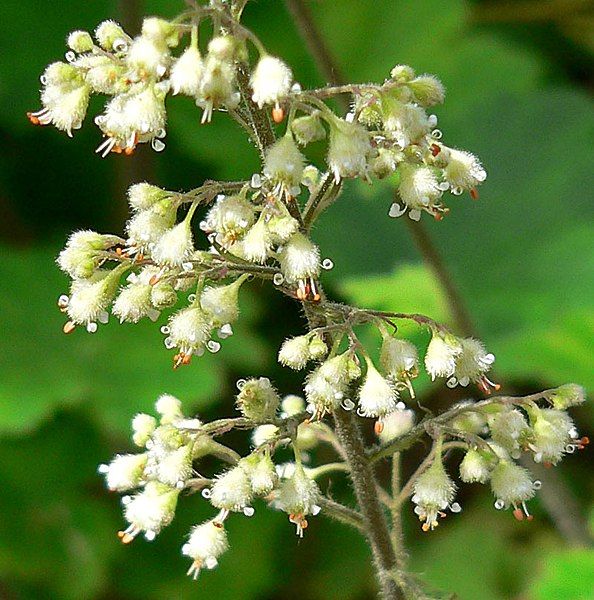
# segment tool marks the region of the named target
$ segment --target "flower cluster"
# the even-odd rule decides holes
[[[287,513],[291,523],[296,524],[298,536],[302,536],[307,524],[306,516],[320,513],[318,486],[301,462],[301,456],[296,449],[306,448],[308,434],[300,431],[292,443],[295,449],[296,462],[277,467],[272,460],[274,452],[291,441],[290,437],[282,432],[286,422],[302,412],[303,402],[299,397],[289,396],[282,401],[283,417],[275,417],[281,402],[274,403],[268,414],[269,425],[261,425],[272,429],[264,439],[260,439],[253,452],[240,459],[233,451],[213,439],[217,430],[195,418],[184,418],[181,401],[166,393],[156,401],[155,408],[159,418],[143,413],[138,414],[132,419],[133,443],[141,449],[140,453],[118,455],[108,464],[101,464],[98,470],[104,477],[109,490],[127,494],[121,498],[128,527],[117,535],[126,544],[142,533],[150,542],[173,520],[181,491],[202,489],[202,495],[218,512],[214,518],[196,526],[191,530],[188,541],[182,548],[182,553],[193,561],[188,573],[196,578],[202,568],[213,569],[217,564],[217,560],[229,547],[224,523],[231,513],[242,513],[248,517],[254,514],[253,501],[262,497],[272,506]],[[201,476],[194,468],[195,463],[209,454],[222,458],[232,463],[231,467],[210,479]],[[254,380],[261,393],[265,387],[276,395],[268,380]],[[240,406],[250,382],[244,382],[237,399]]]

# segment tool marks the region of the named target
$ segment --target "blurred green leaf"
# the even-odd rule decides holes
[[[562,553],[555,552],[548,556],[541,568],[541,576],[532,587],[529,596],[530,600],[556,600],[560,598],[570,598],[577,600],[591,600],[594,596],[594,550],[569,550]]]
[[[187,408],[204,407],[213,402],[223,400],[219,395],[227,383],[226,374],[230,368],[255,370],[264,363],[268,355],[259,338],[249,332],[247,326],[255,312],[247,288],[242,291],[243,322],[237,327],[237,336],[227,340],[216,356],[208,355],[192,362],[189,367],[176,371],[171,369],[171,354],[163,346],[163,337],[159,329],[161,323],[117,324],[113,318],[107,326],[101,326],[96,335],[88,335],[83,329],[65,337],[61,331],[64,318],[56,308],[56,297],[65,287],[65,282],[52,260],[57,251],[51,247],[31,251],[12,251],[0,265],[0,278],[9,284],[11,294],[0,296],[0,306],[6,325],[0,344],[4,374],[0,383],[0,432],[21,433],[37,426],[40,421],[58,407],[82,403],[90,405],[98,421],[110,430],[127,434],[131,417],[138,411],[149,410],[158,395],[165,392],[179,396]],[[230,408],[233,399],[227,398]]]

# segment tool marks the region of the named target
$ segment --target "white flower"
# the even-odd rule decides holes
[[[307,115],[294,119],[291,125],[291,130],[298,143],[302,145],[306,145],[312,142],[324,139],[326,136],[326,131],[319,116],[320,114],[318,110],[310,115]]]
[[[566,384],[557,388],[548,394],[548,399],[556,409],[563,410],[573,406],[579,405],[585,402],[586,396],[584,388],[576,384]]]
[[[158,79],[164,75],[170,63],[170,54],[167,45],[161,40],[151,36],[141,35],[133,40],[126,56],[126,62],[130,69],[134,78],[140,79],[151,78]]]
[[[399,166],[400,180],[398,190],[400,197],[405,204],[405,208],[402,212],[407,208],[409,209],[409,217],[417,222],[420,218],[421,212],[424,211],[434,215],[439,213],[441,209],[438,203],[439,199],[443,193],[439,186],[439,183],[433,170],[429,167],[412,165],[403,161]]]
[[[410,380],[418,375],[418,368],[419,360],[416,346],[407,340],[401,340],[389,335],[384,335],[380,355],[380,362],[386,373],[397,381],[397,387],[403,387],[402,382],[408,389],[410,394],[414,399],[414,391]]]
[[[297,464],[293,474],[290,479],[286,479],[281,485],[275,504],[279,509],[285,512],[289,515],[289,520],[296,525],[296,532],[298,536],[303,537],[303,532],[309,526],[305,517],[310,514],[315,515],[319,513],[320,509],[317,503],[320,495],[319,489],[315,481],[306,475],[301,465]]]
[[[384,95],[381,100],[381,108],[383,124],[384,128],[389,132],[391,137],[395,140],[399,147],[403,149],[412,144],[417,143],[429,133],[430,129],[430,122],[423,108],[413,104],[403,103],[396,99],[388,95]]]
[[[272,424],[265,424],[257,427],[253,430],[252,437],[252,441],[253,445],[257,448],[266,443],[271,441],[277,437],[278,431],[278,427]]]
[[[280,402],[280,397],[268,378],[261,377],[250,379],[242,383],[240,392],[237,396],[236,401],[237,406],[241,413],[248,418],[258,422],[266,421],[274,418]]]
[[[186,480],[192,476],[192,460],[191,445],[186,445],[166,454],[158,460],[156,477],[162,483],[178,488],[183,489]]]
[[[364,175],[367,167],[367,158],[371,151],[371,146],[368,132],[362,126],[355,122],[350,122],[340,119],[333,119],[330,124],[330,137],[327,160],[330,170],[334,175],[336,182],[339,182],[341,178],[354,178]]]
[[[292,135],[286,134],[267,149],[265,158],[263,171],[265,176],[268,177],[275,186],[275,194],[280,197],[281,195],[290,196],[294,196],[298,194],[304,167],[304,158],[293,139]]]
[[[198,95],[200,83],[204,67],[202,58],[197,47],[189,46],[177,60],[171,70],[170,78],[172,93],[175,95],[179,93],[194,97]]]
[[[534,483],[530,474],[525,468],[503,459],[496,464],[491,474],[491,488],[494,495],[497,500],[495,504],[496,508],[504,508],[510,505],[514,507],[513,513],[516,519],[521,520],[524,518],[524,513],[529,519],[531,518],[526,507],[525,502],[533,497],[535,493]]]
[[[273,462],[268,453],[255,453],[250,456],[241,460],[239,464],[246,472],[249,478],[252,491],[254,495],[265,496],[269,494],[276,486],[278,482],[278,476]]]
[[[250,227],[254,224],[254,207],[247,199],[240,195],[234,196],[220,196],[209,211],[201,227],[206,231],[214,231],[222,236],[221,242],[225,245],[235,241],[247,232]]]
[[[238,297],[239,290],[241,286],[247,279],[247,274],[236,279],[232,284],[224,286],[207,287],[202,293],[200,297],[200,303],[203,310],[208,314],[212,316],[212,322],[214,326],[219,326],[232,323],[237,319],[239,314]]]
[[[261,109],[264,104],[276,104],[287,96],[291,88],[292,80],[292,73],[289,67],[281,60],[275,57],[269,56],[263,56],[259,61],[252,75],[250,82],[253,92],[252,99]]]
[[[432,380],[438,377],[449,377],[453,375],[456,367],[456,361],[458,357],[462,352],[462,347],[459,341],[453,335],[442,335],[434,332],[429,343],[425,357],[425,367]]]
[[[109,465],[100,465],[99,472],[105,475],[107,488],[112,491],[125,492],[137,487],[143,482],[144,471],[147,461],[147,454],[126,454],[116,456]]]
[[[213,506],[220,509],[237,512],[243,511],[250,508],[253,495],[249,478],[245,471],[241,467],[237,466],[222,474],[218,475],[211,489],[210,497],[210,501]],[[244,511],[249,515],[250,510]]]
[[[215,568],[218,563],[218,559],[229,547],[226,531],[222,520],[214,519],[193,527],[188,541],[182,548],[182,554],[191,558],[193,562],[187,573],[196,580],[202,567],[209,569]]]
[[[148,482],[143,491],[130,498],[126,498],[124,511],[126,520],[130,523],[129,527],[124,531],[119,532],[118,534],[123,543],[129,543],[140,533],[144,531],[146,539],[151,540],[166,526],[173,520],[179,494],[179,490],[170,487],[157,482]]]
[[[161,424],[171,423],[183,418],[182,403],[178,398],[170,394],[162,394],[157,400],[155,404],[155,409],[158,414],[161,415]]]
[[[143,448],[150,439],[156,428],[157,423],[154,417],[145,413],[138,413],[132,420],[133,437],[132,435],[133,443]]]
[[[305,335],[292,338],[286,339],[283,343],[279,351],[278,358],[279,363],[296,370],[302,370],[310,359],[309,341],[309,337]]]
[[[482,453],[474,449],[469,449],[466,453],[460,464],[460,476],[461,480],[467,483],[471,483],[476,482],[481,483],[485,483],[490,479],[491,473],[491,463],[484,457]]]
[[[227,60],[222,60],[211,52],[207,57],[205,62],[203,75],[201,79],[196,103],[204,109],[202,123],[210,122],[213,110],[225,105],[229,108],[235,108],[239,102],[239,95],[235,90],[235,70],[233,64]]]
[[[320,259],[319,248],[314,244],[303,233],[295,233],[282,248],[279,254],[279,260],[285,280],[289,283],[296,283],[311,277],[318,277],[320,269]]]
[[[186,219],[163,234],[152,250],[151,254],[154,261],[160,265],[179,266],[186,261],[194,250],[193,239],[190,219]]]
[[[170,317],[169,326],[170,332],[165,344],[171,348],[176,347],[180,349],[180,354],[187,362],[193,353],[199,355],[203,352],[204,345],[209,338],[211,328],[209,322],[201,308],[197,306],[191,306],[181,310]]]
[[[359,404],[358,413],[362,416],[367,417],[382,418],[396,409],[398,394],[394,386],[377,371],[371,360],[366,357],[367,371],[364,381],[359,390]]]
[[[69,48],[78,53],[92,52],[94,46],[92,38],[90,34],[85,31],[78,30],[70,33],[67,38],[67,44]]]
[[[147,249],[149,245],[157,243],[166,232],[172,228],[175,222],[176,212],[172,207],[169,211],[158,211],[153,209],[143,210],[135,214],[126,224],[126,232],[128,236],[128,244],[135,246],[140,250]]]
[[[564,411],[552,409],[537,409],[534,414],[534,419],[532,424],[533,434],[533,438],[530,444],[530,448],[534,453],[534,458],[535,462],[541,462],[555,465],[560,461],[567,448],[577,436],[577,431],[573,422],[569,415]]]
[[[131,38],[127,35],[119,24],[112,20],[106,20],[98,25],[95,31],[95,37],[102,48],[107,51],[111,51],[113,50],[120,51],[127,44],[131,42]]]
[[[240,253],[244,258],[251,262],[262,264],[266,261],[271,248],[271,237],[266,225],[264,218],[261,216],[258,220],[249,230],[241,242],[239,247]]]
[[[493,439],[515,457],[519,454],[520,447],[529,434],[529,427],[522,412],[514,408],[505,408],[493,415],[488,415],[488,424],[491,431],[491,435]]]
[[[93,274],[101,260],[100,252],[110,248],[124,241],[116,236],[99,234],[93,231],[86,230],[75,232],[70,236],[65,247],[58,256],[57,261],[60,268],[74,279],[87,278]]]
[[[454,483],[445,471],[439,455],[430,467],[416,479],[414,486],[414,494],[411,500],[417,505],[414,510],[423,523],[422,528],[425,532],[433,529],[438,526],[437,516],[444,516],[443,511],[449,507],[452,512],[460,512],[459,504],[453,502],[455,495],[456,487]]]
[[[407,409],[399,410],[397,409],[383,417],[382,422],[383,427],[378,430],[377,434],[382,444],[386,444],[410,431],[414,425],[415,417],[414,411]]]
[[[421,105],[426,107],[438,104],[442,104],[445,98],[445,90],[443,84],[435,77],[431,75],[421,75],[409,82],[407,86],[412,92],[414,96],[414,100]]]
[[[156,151],[163,149],[163,143],[158,139],[165,135],[166,113],[164,101],[167,88],[164,84],[150,84],[146,85],[138,84],[129,92],[115,96],[106,106],[104,114],[96,118],[96,123],[107,138],[95,151],[105,157],[111,152],[131,154],[134,150],[138,143],[151,142]]]
[[[462,350],[460,354],[456,357],[456,363],[453,375],[447,382],[448,387],[454,387],[457,385],[466,386],[471,382],[479,383],[481,389],[488,390],[490,385],[497,389],[499,386],[491,382],[485,375],[495,360],[495,356],[487,352],[483,344],[479,341],[472,338],[460,338],[459,340]]]
[[[150,209],[156,204],[169,196],[169,192],[146,182],[130,185],[127,193],[130,206],[134,211],[142,211]]]
[[[442,151],[447,158],[447,164],[444,170],[444,178],[450,184],[452,188],[461,188],[468,191],[486,180],[487,174],[485,170],[476,156],[468,152],[454,149],[444,149]]]
[[[135,323],[139,321],[143,317],[147,316],[154,322],[159,316],[160,312],[154,308],[151,300],[152,288],[150,281],[159,271],[157,267],[147,266],[138,275],[132,274],[128,277],[129,285],[122,289],[113,304],[112,313],[118,317],[121,323],[125,321]]]

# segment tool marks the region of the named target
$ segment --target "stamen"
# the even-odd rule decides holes
[[[281,123],[284,119],[285,114],[283,108],[281,107],[277,104],[272,110],[272,115],[273,121],[277,124]]]
[[[69,334],[73,332],[76,328],[76,324],[72,321],[67,321],[63,327],[63,331],[65,334]]]

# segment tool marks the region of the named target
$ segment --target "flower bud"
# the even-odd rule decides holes
[[[147,210],[166,198],[170,195],[167,191],[146,182],[134,184],[128,188],[128,200],[131,208],[135,211],[140,211]]]
[[[68,47],[75,52],[80,53],[84,53],[93,51],[94,46],[93,41],[91,36],[88,32],[84,31],[77,30],[72,32],[68,35],[67,42]]]
[[[461,510],[456,503],[452,504],[455,496],[456,486],[444,469],[441,456],[438,456],[429,468],[416,479],[414,486],[414,494],[411,500],[417,505],[414,510],[423,523],[422,527],[423,531],[433,530],[438,524],[437,517],[443,515],[442,511],[449,507],[454,512]]]
[[[407,340],[402,340],[386,334],[383,338],[380,356],[380,362],[386,373],[399,380],[404,380],[411,377],[415,377],[418,371],[418,366],[419,360],[416,346]]]
[[[518,452],[529,434],[529,427],[522,412],[514,408],[504,408],[495,414],[487,416],[489,426],[492,438],[513,456]]]
[[[213,506],[220,509],[236,512],[242,511],[251,504],[253,495],[249,478],[244,469],[239,466],[237,466],[224,473],[217,476],[215,481],[211,489],[210,501]]]
[[[183,418],[182,405],[181,401],[172,395],[168,394],[162,394],[157,400],[155,404],[155,409],[158,414],[161,415],[161,424],[167,424],[172,423]]]
[[[275,488],[278,483],[278,476],[276,472],[275,466],[268,453],[255,453],[239,461],[239,465],[244,469],[250,480],[251,489],[254,495],[259,496],[266,496]]]
[[[92,276],[102,259],[101,253],[106,250],[123,241],[116,236],[108,235],[104,235],[91,231],[80,231],[72,233],[65,247],[58,256],[57,261],[60,268],[74,279],[88,278]]]
[[[397,165],[396,154],[392,149],[379,148],[377,156],[371,159],[369,163],[369,166],[371,174],[379,179],[383,179],[391,175],[395,172]]]
[[[319,248],[308,239],[308,237],[301,233],[296,233],[290,239],[282,248],[278,257],[285,280],[289,283],[294,284],[309,278],[315,278],[319,275],[320,267],[320,261]]]
[[[273,419],[280,404],[280,399],[276,391],[268,378],[261,377],[257,379],[253,378],[246,381],[243,385],[236,399],[237,408],[244,416],[257,422],[261,422]]]
[[[125,507],[125,518],[131,524],[125,531],[118,533],[123,543],[129,543],[140,533],[144,530],[146,539],[152,539],[166,526],[173,520],[179,494],[179,490],[170,487],[157,482],[148,482],[143,491],[132,497]]]
[[[267,149],[263,171],[264,173],[278,189],[278,195],[283,194],[289,196],[297,195],[296,188],[299,189],[304,166],[304,158],[294,141],[292,135],[286,134],[271,146]]]
[[[309,337],[306,335],[296,337],[287,339],[283,342],[278,355],[278,360],[283,366],[287,366],[296,370],[302,370],[310,359]]]
[[[173,47],[177,46],[179,39],[178,29],[176,25],[160,18],[154,17],[150,17],[143,20],[141,32],[143,36],[156,41],[166,43],[169,47]]]
[[[135,445],[140,447],[144,447],[155,431],[157,423],[154,417],[145,413],[139,413],[132,419],[132,426],[133,434],[132,439]]]
[[[290,394],[284,397],[281,403],[281,409],[283,417],[291,417],[297,415],[301,413],[305,410],[305,402],[303,398],[299,396]]]
[[[316,141],[323,140],[326,136],[326,131],[321,120],[319,110],[309,115],[307,115],[294,119],[291,125],[291,130],[296,139],[299,144],[304,146]]]
[[[192,474],[192,449],[191,445],[186,445],[162,456],[158,462],[156,476],[159,481],[172,487],[183,488],[186,480],[190,478]]]
[[[460,477],[463,482],[470,483],[476,482],[484,484],[488,481],[491,475],[491,461],[486,458],[482,452],[474,449],[469,449],[466,453],[460,464]]]
[[[421,75],[408,82],[408,88],[412,91],[414,100],[423,107],[427,107],[444,103],[445,91],[443,84],[435,77],[430,75]]]
[[[291,88],[292,80],[292,73],[289,67],[281,60],[275,57],[269,56],[262,56],[259,61],[251,77],[250,83],[253,91],[252,99],[261,109],[264,104],[277,104],[287,96]]]
[[[408,82],[413,79],[415,75],[414,70],[410,67],[406,65],[397,65],[390,71],[391,78],[395,81],[399,82],[404,83]]]
[[[586,400],[584,387],[572,383],[560,386],[548,394],[548,399],[553,405],[555,409],[564,410],[570,407],[582,404]]]
[[[456,367],[456,361],[458,357],[462,352],[462,347],[460,341],[454,336],[450,334],[444,334],[433,332],[425,357],[425,368],[433,381],[437,377],[448,377],[453,375]]]
[[[232,62],[235,57],[235,53],[237,46],[237,40],[233,37],[229,35],[215,36],[211,39],[208,45],[208,51],[211,56],[216,58],[221,61],[225,61]]]
[[[342,178],[354,178],[364,175],[367,167],[367,158],[371,151],[371,146],[368,132],[359,124],[355,122],[350,122],[340,119],[333,119],[330,124],[330,136],[327,160],[328,165],[337,183]]]
[[[102,48],[107,51],[111,51],[119,47],[122,43],[126,44],[130,42],[131,38],[127,35],[119,24],[111,20],[107,20],[99,24],[95,31],[95,37]]]
[[[376,430],[381,443],[386,444],[405,434],[413,428],[415,419],[414,411],[407,409],[402,410],[395,410],[385,416],[382,420],[383,427]]]
[[[266,226],[264,218],[261,216],[258,220],[249,230],[241,242],[239,248],[241,256],[251,262],[262,264],[267,260],[271,247],[271,236]]]
[[[158,243],[162,236],[171,229],[175,223],[176,215],[176,210],[170,206],[169,201],[164,201],[169,207],[168,211],[165,207],[166,205],[159,203],[159,210],[156,206],[149,210],[143,210],[138,212],[127,222],[126,229],[129,244],[136,246],[140,249],[147,248],[152,244]]]
[[[300,451],[304,451],[304,452],[314,449],[319,443],[318,433],[322,424],[317,422],[304,421],[298,425],[297,430],[296,444]]]
[[[202,568],[212,569],[216,567],[218,563],[218,559],[229,547],[226,531],[222,522],[215,519],[206,522],[196,526],[192,529],[187,543],[182,546],[182,554],[191,558],[193,562],[187,574],[196,580]]]
[[[159,310],[170,307],[176,304],[178,298],[175,290],[171,284],[163,281],[160,281],[151,287],[151,302],[154,307]]]
[[[286,241],[297,232],[299,228],[299,224],[297,220],[291,216],[287,208],[283,202],[277,201],[272,205],[268,205],[266,227],[272,239],[275,243],[281,243]]]
[[[396,409],[398,394],[394,386],[378,372],[370,359],[366,356],[367,372],[364,380],[359,390],[359,405],[358,412],[361,416],[378,418],[382,418]]]
[[[487,419],[481,412],[468,410],[455,417],[451,422],[451,427],[456,430],[464,433],[468,433],[478,435],[485,433],[485,428],[487,423]],[[472,401],[464,401],[456,404],[456,407],[469,407],[473,404]]]
[[[309,350],[310,356],[312,360],[318,360],[323,358],[328,352],[328,348],[326,344],[319,335],[315,334],[310,338],[309,346]]]
[[[198,95],[200,88],[200,83],[204,66],[203,61],[198,48],[194,46],[189,46],[177,60],[171,70],[170,80],[173,95],[180,93],[193,97]]]
[[[194,249],[193,242],[193,237],[191,229],[191,219],[186,219],[163,234],[152,250],[152,257],[156,263],[160,265],[179,266],[186,261]]]
[[[247,275],[243,275],[230,284],[225,286],[207,287],[202,293],[200,297],[200,304],[202,308],[211,318],[213,326],[218,327],[228,323],[232,323],[237,319],[239,314],[238,297],[239,290],[241,286],[247,279]]]
[[[155,79],[161,78],[166,72],[170,62],[170,54],[166,44],[163,40],[152,37],[141,35],[133,40],[130,44],[128,52],[126,56],[126,62],[134,76],[140,79],[145,79],[148,77]]]
[[[278,434],[278,427],[272,424],[265,424],[257,427],[253,430],[252,439],[253,446],[257,448],[264,444],[269,442],[276,438]]]
[[[142,483],[144,476],[144,471],[147,461],[147,454],[126,454],[116,456],[109,465],[100,465],[99,472],[105,475],[107,487],[112,491],[123,492],[131,490],[138,487]]]

